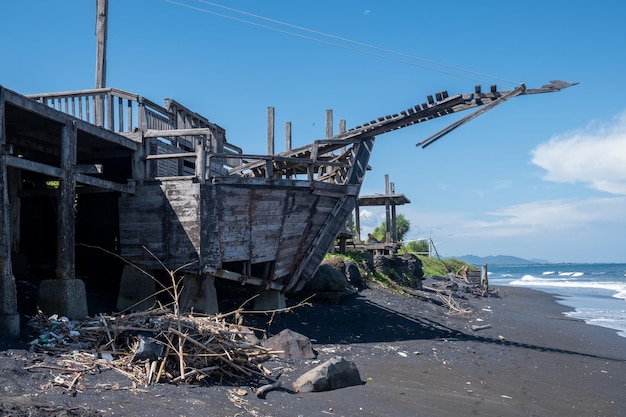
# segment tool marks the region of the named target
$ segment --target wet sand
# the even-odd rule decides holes
[[[469,297],[462,302],[474,311],[466,316],[444,314],[445,308],[415,297],[402,296],[379,288],[367,289],[338,305],[316,304],[273,318],[270,323],[257,318],[255,325],[267,328],[273,335],[286,327],[314,339],[318,357],[317,361],[271,359],[264,366],[282,372],[283,389],[268,392],[264,399],[257,398],[246,386],[184,386],[164,385],[134,388],[129,379],[111,370],[84,376],[75,395],[66,394],[61,387],[40,388],[55,373],[24,371],[24,366],[39,360],[21,349],[0,351],[0,415],[24,416],[111,415],[155,416],[273,416],[278,417],[349,416],[617,416],[626,415],[626,340],[614,331],[569,319],[562,314],[568,308],[555,302],[551,295],[527,289],[502,287],[489,297]],[[336,355],[343,356],[357,365],[364,384],[332,391],[316,393],[294,393],[290,384],[305,371]],[[249,393],[241,397],[233,394],[236,387]],[[472,326],[491,326],[474,332]]]

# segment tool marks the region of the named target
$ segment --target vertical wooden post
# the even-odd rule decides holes
[[[386,224],[386,237],[387,237],[386,241],[390,240],[391,230],[392,225],[391,224],[390,201],[388,197],[385,197]],[[389,175],[385,173],[385,196],[388,196],[390,194],[389,187],[390,189],[389,179]]]
[[[15,278],[12,272],[11,243],[10,204],[8,190],[8,169],[6,157],[7,145],[5,126],[5,99],[4,90],[0,85],[0,335],[12,338],[18,337],[20,332],[19,315],[17,312],[17,295]]]
[[[392,231],[392,239],[393,243],[397,243],[398,241],[397,217],[396,214],[396,205],[395,203],[391,203],[391,207]],[[395,194],[395,183],[391,181],[390,186],[390,190],[391,194]]]
[[[200,136],[196,141],[196,155],[195,174],[200,184],[205,183],[206,179],[207,155],[205,148],[205,144],[206,140],[204,136]]]
[[[333,113],[332,109],[328,109],[327,111],[326,109],[326,119],[325,123],[326,137],[327,139],[332,138],[333,134]],[[323,173],[326,174],[331,172],[332,168],[333,167],[327,166],[321,168]]]
[[[292,148],[292,127],[291,122],[286,122],[285,125],[285,141],[286,139],[285,146],[285,150],[289,152]]]
[[[96,32],[97,40],[96,73],[96,81],[95,88],[104,88],[106,85],[106,58],[107,36],[107,24],[108,4],[108,0],[97,0]]]
[[[95,89],[104,88],[106,85],[106,56],[107,34],[107,26],[108,0],[96,0],[97,4],[96,27],[97,46],[96,51],[96,72]],[[95,98],[96,102],[95,115],[95,121],[97,126],[103,126],[104,116],[104,105],[102,95],[97,95]]]
[[[75,171],[77,144],[77,131],[74,121],[64,125],[62,129],[61,146],[61,165],[64,175],[60,182],[58,206],[57,235],[57,266],[56,273],[58,279],[75,279],[75,207],[76,189]]]
[[[275,131],[274,126],[275,118],[275,114],[274,107],[268,107],[267,111],[268,111],[267,115],[268,119],[268,135],[267,139],[268,143],[267,142],[268,155],[274,155],[274,149]]]
[[[357,195],[357,200],[355,204],[355,210],[354,208],[355,216],[355,221],[356,237],[356,241],[360,243],[361,242],[360,227],[360,208],[358,202],[358,197]]]
[[[143,136],[143,132],[141,132],[141,145],[137,147],[137,150],[133,152],[132,162],[132,180],[139,181],[147,178],[146,167],[148,162],[145,158],[145,146],[143,146],[144,140]]]
[[[326,109],[326,123],[325,121],[326,137],[327,139],[332,137],[333,135],[333,113],[332,109],[328,109],[327,111]]]
[[[487,294],[488,290],[488,270],[487,272],[488,267],[487,264],[483,264],[481,268],[481,282],[482,294],[483,296]]]

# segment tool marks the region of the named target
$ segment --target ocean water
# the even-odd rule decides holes
[[[558,302],[574,309],[565,315],[583,320],[589,324],[615,329],[620,336],[626,337],[626,264],[546,264],[544,265],[514,265],[510,266],[494,265],[488,265],[488,277],[490,285],[520,286],[546,292],[557,296]]]

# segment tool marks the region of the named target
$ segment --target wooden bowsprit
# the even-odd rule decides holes
[[[514,97],[521,95],[555,92],[568,87],[578,84],[579,83],[568,83],[557,80],[545,85],[538,89],[527,90],[525,84],[522,84],[513,90],[505,92],[501,92],[500,95],[495,98],[490,97],[491,101],[483,107],[467,116],[466,116],[420,142],[415,145],[425,148],[462,125],[470,121],[498,105]],[[469,98],[468,102],[462,110],[472,107],[472,102],[476,103],[475,105],[485,104],[480,96],[480,90],[476,90],[478,91]],[[492,87],[492,93],[497,92]],[[478,100],[482,101],[479,104]]]

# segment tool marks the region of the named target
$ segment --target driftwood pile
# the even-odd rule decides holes
[[[191,314],[176,314],[166,307],[135,313],[111,315],[100,315],[79,322],[55,315],[48,317],[40,313],[30,320],[30,326],[37,330],[39,335],[31,344],[31,351],[72,359],[75,369],[89,370],[95,368],[110,367],[127,376],[135,383],[145,385],[163,382],[192,384],[201,382],[224,383],[235,383],[242,380],[265,380],[274,381],[270,373],[261,363],[273,354],[279,353],[260,346],[253,330],[241,325],[242,320],[238,311],[216,316],[199,316]],[[234,319],[236,323],[229,323],[227,319]]]

